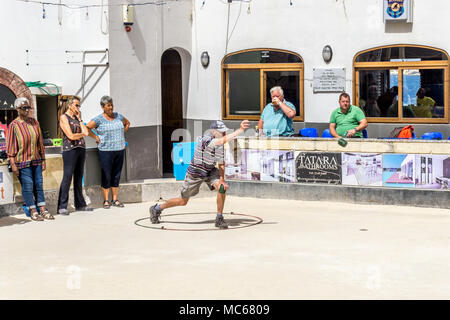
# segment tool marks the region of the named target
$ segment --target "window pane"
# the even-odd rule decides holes
[[[261,112],[260,107],[260,70],[240,70],[232,71],[228,70],[229,78],[229,109],[230,115],[239,115],[243,116],[250,115],[260,115]]]
[[[447,60],[447,56],[441,51],[425,48],[418,47],[404,46],[395,47],[376,49],[361,54],[356,58],[356,62],[362,62],[395,61],[428,61],[432,60],[436,61]]]
[[[359,106],[364,112],[367,117],[398,117],[398,70],[387,69],[385,70],[359,70]]]
[[[299,83],[300,75],[299,71],[265,71],[266,77],[266,99],[265,104],[271,103],[271,98],[270,89],[275,86],[281,86],[283,90],[285,100],[289,101],[295,106],[296,110],[296,116],[300,116],[300,100]]]
[[[403,71],[403,109],[407,108],[411,111],[403,117],[418,118],[444,118],[444,70],[440,69],[410,69]]]
[[[236,64],[257,63],[255,64],[264,63],[302,63],[301,59],[297,56],[289,53],[267,50],[259,50],[255,51],[249,51],[232,55],[225,59],[224,64]]]

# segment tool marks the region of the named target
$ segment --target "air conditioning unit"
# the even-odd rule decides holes
[[[383,0],[383,12],[384,22],[389,21],[396,21],[409,23],[413,23],[412,14],[413,4],[413,0]]]

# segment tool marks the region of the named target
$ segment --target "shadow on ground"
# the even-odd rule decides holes
[[[30,219],[26,219],[11,217],[3,217],[1,218],[0,219],[0,227],[10,226],[13,225],[20,224],[24,224],[32,221]]]

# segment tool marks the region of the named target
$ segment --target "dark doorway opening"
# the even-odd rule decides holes
[[[178,52],[172,48],[163,53],[161,60],[162,115],[162,134],[163,168],[163,177],[173,177],[173,164],[171,155],[174,143],[183,141],[181,137],[173,137],[178,140],[172,140],[172,135],[173,131],[183,127],[182,87],[182,79],[181,58]]]
[[[58,96],[42,95],[36,96],[37,119],[39,122],[44,139],[51,139],[58,138]]]
[[[14,106],[14,102],[16,98],[15,94],[7,86],[0,84],[0,123],[4,125],[8,125],[18,116],[18,112],[15,110]]]

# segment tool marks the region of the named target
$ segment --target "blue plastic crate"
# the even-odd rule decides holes
[[[184,180],[186,174],[187,168],[188,168],[193,157],[197,142],[186,142],[182,143],[173,143],[173,149],[172,153],[173,159],[174,176],[177,181]]]

